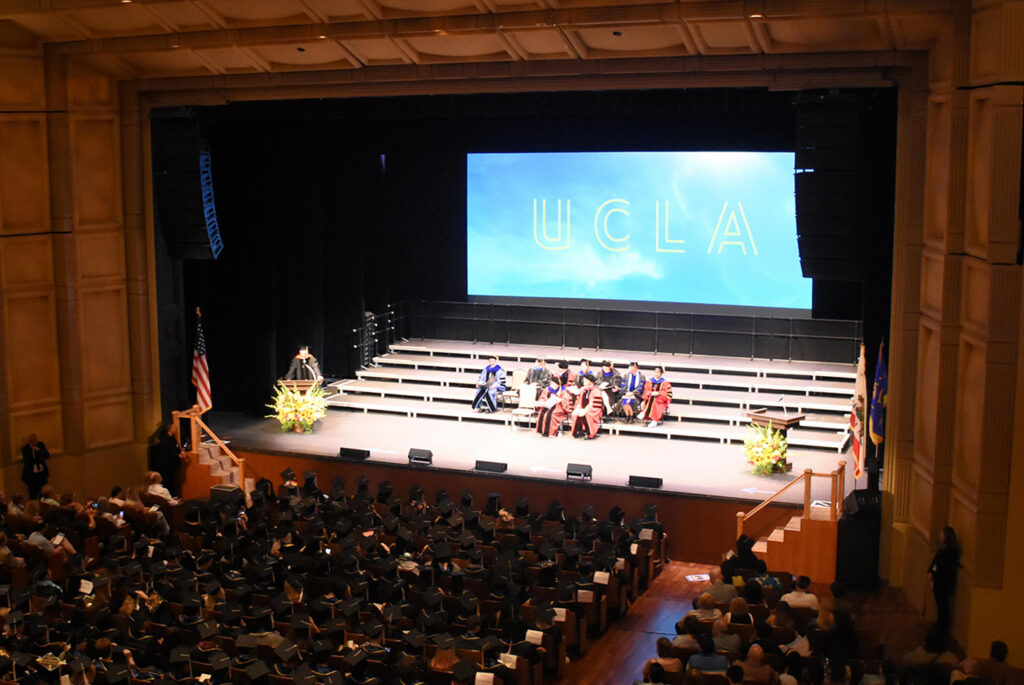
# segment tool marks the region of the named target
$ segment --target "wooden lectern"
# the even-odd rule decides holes
[[[321,381],[320,379],[314,379],[310,380],[306,379],[300,380],[291,380],[279,379],[278,383],[283,386],[294,392],[306,393],[310,390],[320,385]]]
[[[781,431],[784,438],[789,428],[800,423],[807,415],[797,413],[791,414],[775,411],[769,411],[765,408],[761,409],[748,411],[746,415],[754,424],[763,426],[770,424],[775,428]]]

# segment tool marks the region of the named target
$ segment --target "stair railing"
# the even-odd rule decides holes
[[[845,470],[846,462],[841,460],[834,471],[827,473],[815,473],[812,469],[808,469],[759,504],[748,512],[738,511],[736,515],[737,519],[737,538],[743,534],[745,525],[747,521],[761,511],[786,491],[801,482],[804,487],[804,498],[802,519],[810,519],[812,478],[829,478],[831,482],[831,494],[829,520],[835,522],[841,515],[842,504],[840,500],[845,487]]]
[[[190,419],[190,450],[184,452],[197,461],[199,453],[198,448],[201,442],[203,433],[210,437],[232,461],[238,469],[238,482],[241,489],[245,492],[245,459],[237,456],[228,447],[212,430],[202,419],[203,412],[198,405],[194,405],[185,411],[172,411],[172,427],[171,431],[181,448],[182,444],[180,432],[180,419]]]

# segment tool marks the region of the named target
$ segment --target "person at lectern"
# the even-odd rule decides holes
[[[659,425],[672,400],[672,384],[664,378],[662,367],[655,367],[652,378],[648,379],[644,387],[642,412],[641,417],[643,421],[647,421],[651,427]]]
[[[303,345],[299,347],[299,351],[292,360],[288,371],[285,377],[286,380],[317,380],[322,378],[318,364],[317,359],[309,353],[308,346]]]
[[[600,429],[604,406],[603,395],[595,384],[595,377],[589,373],[583,376],[583,389],[579,391],[575,408],[572,412],[572,437],[582,437],[586,439],[594,439]]]
[[[628,424],[634,422],[641,405],[644,388],[647,380],[645,376],[639,369],[638,362],[630,362],[629,371],[622,380],[621,387],[621,410]]]
[[[488,364],[481,372],[476,385],[478,390],[472,402],[473,408],[479,412],[494,412],[497,408],[497,394],[504,391],[506,387],[506,372],[499,364],[497,356],[492,355],[488,359]]]

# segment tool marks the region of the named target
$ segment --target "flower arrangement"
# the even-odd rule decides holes
[[[318,385],[304,392],[290,389],[285,384],[281,383],[276,386],[274,399],[272,403],[265,406],[273,409],[275,413],[267,416],[279,419],[283,431],[306,432],[312,432],[314,423],[326,415],[326,398],[323,388]]]
[[[749,424],[752,430],[751,435],[744,440],[744,454],[749,464],[753,466],[753,472],[760,475],[767,475],[777,472],[784,472],[788,470],[786,458],[788,444],[786,439],[780,430],[773,428],[770,422],[766,425]]]

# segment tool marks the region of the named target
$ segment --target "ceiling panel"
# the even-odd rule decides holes
[[[206,75],[215,73],[200,60],[194,53],[186,49],[128,53],[119,55],[119,59],[126,63],[132,70],[144,77],[159,77],[177,75]]]
[[[393,41],[385,36],[380,38],[354,39],[344,41],[344,46],[364,64],[369,66],[409,63],[413,60]]]
[[[66,20],[56,13],[28,13],[16,15],[14,21],[34,34],[49,42],[58,42],[78,40],[87,37],[83,30]]]
[[[296,45],[267,45],[254,47],[250,49],[274,68],[286,70],[301,69],[350,68],[362,65],[353,62],[348,54],[337,42],[330,40],[323,40]]]
[[[531,59],[551,59],[573,57],[577,56],[558,29],[543,28],[539,29],[510,31],[506,34],[514,43],[524,57]]]
[[[236,73],[250,73],[262,70],[257,61],[245,54],[244,50],[234,47],[206,49],[195,51],[200,58],[216,67],[218,71],[229,74]]]
[[[755,38],[745,18],[736,20],[706,21],[688,21],[687,25],[691,30],[701,52],[707,54],[736,54],[751,53],[759,51]]]
[[[330,21],[354,21],[372,19],[375,15],[369,11],[366,4],[357,0],[306,0],[307,4]]]
[[[450,14],[472,14],[487,10],[484,6],[472,0],[375,0],[385,18],[405,16],[432,16]]]
[[[224,24],[231,27],[264,26],[279,24],[288,25],[311,23],[313,19],[302,3],[297,0],[195,0],[197,3],[221,18]]]
[[[883,35],[879,22],[875,18],[867,17],[830,19],[825,18],[792,20],[776,19],[761,24],[769,41],[765,48],[770,52],[839,51],[887,50],[892,48],[889,40]]]
[[[508,46],[496,33],[481,33],[450,35],[439,34],[420,36],[402,39],[416,54],[419,62],[469,61],[491,61],[512,59],[516,56],[511,53]]]
[[[688,45],[682,26],[677,24],[666,24],[658,26],[621,26],[610,28],[581,29],[574,32],[587,48],[587,57],[592,58],[615,56],[685,55],[693,52]]]
[[[67,15],[87,28],[95,35],[104,37],[126,35],[142,35],[166,32],[166,28],[160,24],[156,17],[143,6],[133,3],[114,7],[87,9],[66,12]]]
[[[208,12],[204,12],[195,2],[176,2],[172,3],[155,3],[144,5],[148,10],[157,16],[164,22],[170,25],[177,31],[189,31],[214,29],[221,27]]]

